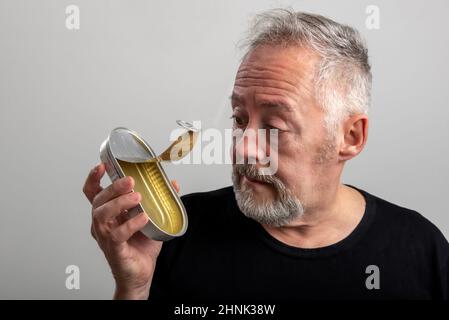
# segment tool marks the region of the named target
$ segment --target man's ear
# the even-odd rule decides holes
[[[343,141],[340,147],[339,154],[339,160],[342,161],[348,160],[354,157],[360,153],[363,149],[366,143],[368,136],[368,126],[369,122],[367,114],[357,114],[352,116],[351,116],[344,121],[342,125],[343,135]]]

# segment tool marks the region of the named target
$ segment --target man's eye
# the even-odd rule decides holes
[[[275,129],[279,130],[280,129],[276,127],[276,126],[268,124],[267,125],[266,123],[265,128],[269,130],[270,129]]]
[[[229,118],[233,119],[234,123],[239,126],[245,125],[245,121],[243,119],[236,115],[233,115]]]
[[[278,126],[270,124],[266,124],[265,127],[266,130],[277,130],[279,134],[280,133],[285,131],[281,129]]]

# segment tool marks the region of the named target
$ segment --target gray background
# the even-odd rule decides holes
[[[447,76],[449,72],[447,35],[449,6],[447,1],[321,1],[98,1],[46,1],[0,0],[0,138],[2,175],[0,189],[0,298],[51,298],[72,299],[111,298],[114,286],[106,261],[89,233],[90,207],[81,190],[86,174],[98,161],[99,145],[114,126],[127,126],[142,134],[158,152],[168,145],[168,134],[174,127],[176,119],[201,120],[204,127],[226,128],[230,126],[230,109],[227,99],[231,91],[240,55],[235,47],[253,14],[262,10],[283,5],[291,6],[299,10],[320,13],[358,28],[367,40],[373,67],[374,83],[368,145],[361,155],[347,163],[343,182],[353,184],[387,200],[419,211],[449,236],[448,140],[449,122]],[[182,194],[230,185],[230,166],[165,165],[167,173],[181,182]],[[69,32],[65,26],[65,8],[69,3],[78,5],[81,12],[81,29]],[[65,285],[65,267],[71,264],[79,265],[81,272],[81,290],[66,290]],[[367,30],[365,9],[370,3],[380,7],[380,30]],[[110,182],[105,177],[103,186]]]

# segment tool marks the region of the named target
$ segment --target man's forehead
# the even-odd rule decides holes
[[[246,91],[243,89],[254,87],[261,88],[271,93],[286,97],[295,98],[308,96],[312,93],[313,89],[317,56],[309,50],[298,47],[291,47],[269,46],[265,45],[252,50],[245,58],[239,68],[236,75],[235,82],[234,91]],[[237,93],[234,96],[237,100],[241,100],[242,96]]]
[[[287,46],[287,47],[279,45],[263,45],[249,51],[246,55],[239,67],[239,71],[244,70],[261,68],[259,69],[271,69],[274,71],[283,72],[292,72],[301,75],[306,71],[310,72],[310,70],[304,70],[314,68],[316,64],[320,59],[318,54],[314,51],[310,49],[298,46]]]

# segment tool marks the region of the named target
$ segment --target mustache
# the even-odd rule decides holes
[[[234,164],[234,181],[237,182],[241,179],[236,177],[245,175],[250,178],[269,184],[275,189],[277,196],[282,202],[287,203],[291,203],[291,194],[287,187],[279,178],[274,175],[267,175],[259,174],[258,168],[253,164]],[[238,183],[237,183],[236,188],[239,188]]]
[[[277,186],[279,185],[283,185],[283,184],[279,178],[274,175],[267,175],[259,174],[259,171],[255,164],[235,164],[234,167],[235,172],[239,175],[242,176],[244,175],[252,179]]]

